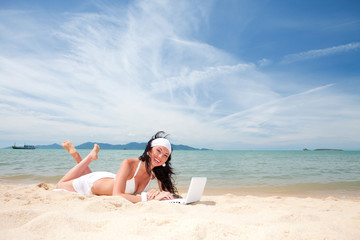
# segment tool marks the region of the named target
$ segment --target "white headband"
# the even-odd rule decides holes
[[[167,148],[169,151],[171,155],[171,145],[169,141],[170,140],[168,140],[164,138],[158,138],[154,139],[151,143],[151,147],[158,146],[163,146]]]

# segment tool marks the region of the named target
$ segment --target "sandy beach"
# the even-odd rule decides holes
[[[29,186],[0,185],[1,216],[0,231],[1,239],[333,239],[356,240],[360,239],[360,200],[341,199],[332,197],[320,198],[306,198],[286,196],[242,196],[230,194],[216,195],[205,195],[199,203],[188,205],[169,204],[155,201],[133,204],[120,197],[90,196],[85,197],[74,193],[52,191],[55,185],[43,183]]]

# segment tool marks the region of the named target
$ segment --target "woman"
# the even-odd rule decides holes
[[[121,196],[134,203],[146,200],[158,200],[173,199],[173,196],[177,191],[173,183],[172,177],[173,173],[170,161],[172,148],[170,143],[166,138],[166,134],[162,130],[153,136],[149,141],[144,152],[139,158],[127,159],[123,161],[116,175],[108,172],[92,172],[88,166],[92,161],[98,159],[99,146],[95,144],[93,150],[82,160],[80,156],[71,142],[67,141],[63,143],[63,147],[74,157],[78,164],[71,169],[57,184],[55,188],[76,192],[85,195],[91,194],[100,195],[106,195]],[[157,178],[160,191],[154,189],[147,192],[146,196],[137,196],[136,194],[142,193],[147,191],[151,180]]]

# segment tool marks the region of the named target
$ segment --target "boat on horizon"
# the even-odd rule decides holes
[[[16,144],[15,144],[11,147],[14,149],[31,149],[29,150],[34,149],[35,149],[35,146],[33,145],[28,145],[20,146],[16,146]]]

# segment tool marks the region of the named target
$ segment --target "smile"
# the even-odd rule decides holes
[[[160,163],[160,161],[158,159],[154,158],[155,162]]]

